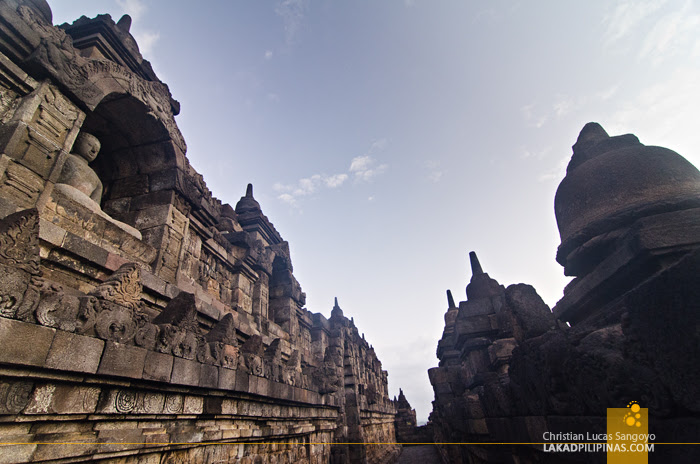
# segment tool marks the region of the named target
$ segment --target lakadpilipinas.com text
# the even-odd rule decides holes
[[[625,433],[617,432],[613,434],[577,433],[559,433],[545,432],[543,435],[543,450],[546,452],[654,452],[654,434],[643,434]]]

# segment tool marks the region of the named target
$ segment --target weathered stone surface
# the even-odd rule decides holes
[[[628,226],[641,217],[700,206],[700,171],[678,154],[665,148],[644,146],[631,134],[611,138],[597,123],[589,123],[583,129],[576,144],[567,172],[558,189],[555,199],[555,211],[562,240],[556,258],[565,268],[566,275],[585,275],[614,248],[616,235],[612,232]]]
[[[39,445],[6,448],[0,459],[18,462],[104,460],[133,463],[170,462],[306,462],[311,463],[392,462],[400,447],[372,443],[395,443],[394,420],[396,405],[387,398],[387,375],[372,348],[335,302],[331,319],[305,310],[306,296],[294,275],[290,249],[253,196],[252,184],[234,208],[217,200],[185,157],[186,147],[173,118],[180,106],[140,54],[126,16],[116,23],[107,14],[54,28],[48,6],[40,0],[10,0],[0,3],[0,97],[5,103],[0,111],[0,361],[5,369],[0,388],[0,412],[9,424],[28,424],[10,439]]]
[[[46,367],[62,370],[90,373],[95,373],[98,368],[104,347],[104,342],[101,340],[69,333],[62,331],[57,331],[46,360]]]
[[[114,342],[106,342],[104,352],[98,370],[99,374],[133,378],[140,379],[144,371],[144,367],[147,351],[141,348],[122,344]]]
[[[471,255],[473,276],[468,288],[468,301],[459,304],[458,315],[449,300],[445,330],[437,348],[441,366],[428,371],[436,395],[431,419],[436,443],[481,442],[541,442],[545,432],[605,434],[607,407],[623,408],[635,401],[650,409],[649,430],[659,442],[674,440],[689,427],[697,430],[698,390],[700,383],[694,364],[700,358],[699,323],[700,229],[699,225],[700,172],[677,154],[660,147],[645,147],[632,135],[609,137],[601,127],[591,122],[581,132],[565,177],[556,193],[555,210],[562,240],[557,257],[568,275],[578,275],[566,288],[562,299],[551,312],[531,286],[516,284],[504,289],[485,275],[475,255]],[[462,446],[439,445],[442,456],[452,462],[562,462],[570,456],[545,454],[528,447]],[[699,460],[697,449],[685,448],[684,454],[658,449],[652,456],[662,462]],[[599,455],[581,454],[575,462],[598,462]]]
[[[49,328],[4,318],[0,318],[0,342],[3,348],[0,352],[0,362],[12,364],[35,366],[44,366],[48,354],[55,335],[56,330]]]
[[[168,382],[171,378],[174,361],[173,356],[166,354],[153,351],[148,351],[145,358],[143,374],[143,378],[149,380],[154,380],[164,382]]]
[[[196,362],[176,357],[174,360],[171,378],[171,382],[175,384],[197,386],[199,385],[202,364]]]

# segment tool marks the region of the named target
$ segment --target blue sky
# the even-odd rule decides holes
[[[133,16],[132,32],[148,60],[182,106],[177,122],[188,144],[188,157],[217,198],[235,205],[250,181],[263,210],[290,245],[295,273],[307,295],[307,309],[329,316],[335,295],[347,316],[352,316],[389,372],[390,395],[402,388],[422,421],[427,420],[433,397],[426,370],[437,365],[435,349],[442,332],[447,304],[444,290],[451,289],[457,301],[467,299],[464,290],[470,276],[467,253],[475,249],[486,272],[505,286],[522,282],[532,284],[551,307],[558,301],[568,280],[554,258],[559,241],[552,202],[580,129],[589,121],[599,122],[612,135],[634,132],[643,144],[667,146],[700,166],[700,130],[700,8],[697,2],[665,0],[482,2],[410,0],[337,2],[328,0],[236,1],[52,0],[55,24],[108,12],[116,21],[124,12]]]

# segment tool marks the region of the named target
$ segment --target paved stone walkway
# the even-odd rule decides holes
[[[434,445],[419,445],[417,446],[404,446],[397,464],[441,464],[440,457]]]

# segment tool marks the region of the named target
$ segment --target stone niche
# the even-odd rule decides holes
[[[262,211],[250,185],[234,207],[215,198],[185,156],[187,147],[174,120],[180,106],[144,59],[129,31],[131,20],[127,15],[116,22],[107,14],[53,27],[50,7],[44,0],[8,0],[0,3],[0,371],[0,441],[4,442],[0,462],[102,462],[129,463],[176,462],[381,463],[394,461],[399,454],[394,425],[396,406],[387,395],[388,376],[372,348],[335,302],[330,318],[307,311],[305,294],[294,274],[289,246]]]

